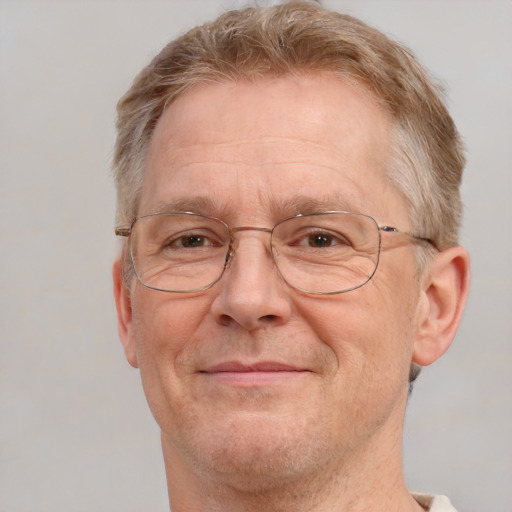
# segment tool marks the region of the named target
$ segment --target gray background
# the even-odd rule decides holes
[[[98,1],[0,0],[0,351],[0,512],[165,511],[167,500],[158,432],[145,403],[137,372],[126,364],[117,337],[109,271],[117,247],[113,236],[114,194],[109,172],[115,104],[135,74],[164,43],[191,26],[239,3],[230,0],[142,1]],[[325,3],[360,17],[411,46],[426,65],[446,82],[452,113],[468,144],[469,160],[463,186],[466,211],[462,240],[472,253],[473,275],[472,293],[460,331],[450,352],[437,365],[425,369],[416,387],[408,411],[404,458],[410,488],[448,494],[461,512],[509,512],[512,477],[512,373],[510,369],[512,350],[512,228],[512,157],[512,1],[434,1],[337,1]]]

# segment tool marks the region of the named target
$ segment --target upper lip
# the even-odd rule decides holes
[[[236,361],[227,361],[209,367],[203,370],[204,373],[238,372],[242,373],[255,372],[279,372],[306,371],[305,369],[298,367],[278,362],[270,361],[266,361],[250,363],[244,363]]]

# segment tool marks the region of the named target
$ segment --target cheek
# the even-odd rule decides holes
[[[137,356],[144,392],[153,415],[164,432],[177,428],[184,410],[188,408],[188,387],[192,366],[190,354],[193,353],[193,340],[197,338],[196,334],[202,325],[205,316],[209,310],[209,304],[205,297],[197,298],[174,296],[160,292],[144,289],[132,294],[133,326],[137,352]]]
[[[356,430],[356,426],[364,423],[370,430],[384,424],[390,416],[404,404],[407,393],[409,368],[411,359],[409,344],[404,331],[403,311],[393,302],[385,302],[380,298],[378,308],[373,300],[369,300],[370,294],[359,294],[354,291],[342,298],[314,301],[304,305],[303,313],[317,338],[332,354],[332,372],[325,384],[324,395],[329,401],[329,410],[333,420],[333,425],[343,425],[349,435],[357,437],[362,434]]]
[[[386,289],[379,289],[368,282],[366,290],[362,288],[334,298],[311,299],[301,307],[302,314],[318,337],[332,352],[337,362],[337,378],[353,382],[364,381],[368,383],[373,382],[381,385],[391,378],[403,378],[408,375],[413,341],[412,329],[415,304],[410,293],[403,294],[395,292],[391,293]]]
[[[204,320],[210,309],[210,302],[205,296],[195,297],[168,294],[152,290],[144,289],[132,294],[133,324],[136,344],[138,361],[143,381],[147,382],[158,379],[161,386],[167,381],[171,381],[187,373],[185,354],[189,354],[192,350],[191,343],[197,338],[196,333],[204,324]]]

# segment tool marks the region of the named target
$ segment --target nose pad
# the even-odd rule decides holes
[[[228,251],[226,252],[225,261],[223,267],[223,272],[230,268],[232,260],[234,256],[235,251],[233,238],[232,237],[229,243]]]

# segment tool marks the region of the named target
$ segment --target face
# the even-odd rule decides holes
[[[122,336],[129,362],[140,368],[144,389],[153,413],[162,430],[164,447],[176,462],[203,474],[228,479],[240,474],[272,478],[304,473],[353,459],[396,439],[401,426],[406,398],[419,289],[411,247],[387,247],[389,234],[383,234],[383,250],[376,275],[363,287],[344,294],[325,296],[307,295],[288,286],[277,273],[270,256],[268,233],[261,231],[241,231],[236,234],[236,252],[229,268],[211,289],[192,295],[153,291],[132,280]],[[386,178],[385,168],[390,149],[388,117],[365,91],[328,76],[263,79],[254,83],[203,85],[188,91],[169,107],[159,121],[150,144],[138,215],[179,209],[219,217],[232,226],[273,227],[282,217],[313,210],[349,210],[371,215],[379,222],[407,230],[409,226],[405,203]]]

